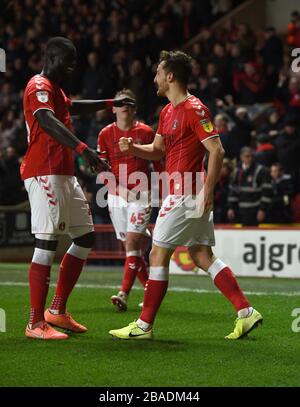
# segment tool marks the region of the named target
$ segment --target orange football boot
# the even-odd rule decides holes
[[[60,332],[51,327],[47,322],[43,321],[34,328],[31,328],[27,325],[25,332],[26,337],[33,339],[52,340],[64,340],[70,338],[67,334]]]
[[[63,314],[53,314],[47,309],[44,314],[44,315],[46,322],[54,326],[61,328],[66,329],[74,333],[83,333],[87,332],[87,328],[84,326],[75,321],[72,317],[67,311]]]

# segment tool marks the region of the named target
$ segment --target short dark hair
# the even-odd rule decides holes
[[[192,70],[192,57],[187,54],[183,52],[178,50],[171,51],[167,51],[163,50],[165,51],[161,51],[160,56],[159,63],[164,62],[163,68],[167,73],[172,72],[175,78],[178,82],[184,86],[187,86]]]
[[[278,163],[280,162],[276,162],[272,164],[271,163],[271,167],[277,167],[282,173],[284,170],[284,169],[282,165],[283,164]]]
[[[63,37],[52,37],[47,43],[46,49],[46,53],[47,55],[52,54],[63,53],[72,51],[76,51],[76,49],[72,41],[67,38]]]
[[[242,147],[240,151],[240,155],[247,154],[245,153],[250,154],[253,156],[254,155],[254,151],[251,147],[245,146],[243,147]]]

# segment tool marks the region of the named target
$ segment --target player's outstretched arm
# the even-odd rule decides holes
[[[94,100],[72,100],[72,103],[69,109],[71,115],[76,115],[93,113],[99,110],[102,110],[107,108],[116,107],[121,107],[125,105],[132,106],[130,107],[135,107],[136,103],[135,100],[128,97],[124,97],[116,99]]]
[[[92,171],[97,172],[110,169],[104,160],[100,159],[97,152],[89,148],[86,144],[82,142],[60,121],[55,117],[52,111],[44,109],[36,111],[35,116],[39,125],[47,134],[55,139],[62,144],[69,147],[77,152],[82,155],[85,160],[89,165],[91,167]]]
[[[159,160],[163,158],[165,154],[165,147],[163,139],[161,136],[156,135],[152,144],[143,145],[135,144],[132,138],[121,137],[119,141],[119,147],[121,152],[128,153],[140,158],[148,160]]]
[[[211,209],[213,205],[214,193],[214,189],[216,184],[219,179],[222,167],[224,155],[224,150],[219,137],[214,137],[207,140],[203,141],[203,144],[209,153],[207,174],[204,191],[205,191],[204,196],[204,211],[207,211]]]

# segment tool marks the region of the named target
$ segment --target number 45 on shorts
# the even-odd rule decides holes
[[[134,224],[141,225],[145,223],[145,213],[139,212],[137,213],[132,213],[130,219],[131,224]]]

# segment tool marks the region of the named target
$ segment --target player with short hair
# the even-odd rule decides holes
[[[123,339],[150,339],[154,336],[152,326],[161,303],[167,291],[170,259],[176,247],[182,245],[188,247],[190,255],[197,266],[209,274],[220,291],[234,306],[238,314],[234,330],[225,338],[232,339],[241,338],[262,322],[262,315],[252,308],[250,303],[239,286],[231,269],[213,254],[211,246],[215,245],[212,209],[215,185],[219,177],[222,165],[224,153],[218,134],[212,123],[208,109],[199,99],[188,93],[187,86],[191,70],[191,57],[180,51],[162,51],[154,82],[157,86],[157,96],[168,98],[170,102],[161,112],[157,133],[153,143],[149,145],[138,145],[130,138],[120,138],[120,149],[141,158],[155,160],[166,156],[166,173],[178,172],[184,185],[184,173],[191,173],[192,177],[189,194],[181,193],[179,182],[172,185],[169,194],[164,201],[160,210],[153,234],[153,244],[150,256],[150,275],[145,288],[142,312],[138,320],[121,329],[112,330],[109,332],[113,337]],[[188,217],[192,195],[203,193],[203,203],[204,211],[203,216],[195,204],[200,216]],[[204,189],[198,190],[196,180],[202,168],[202,163],[206,150],[209,154],[208,166]]]
[[[31,207],[32,232],[36,239],[35,248],[29,272],[30,299],[31,305],[30,320],[25,332],[26,337],[40,339],[67,339],[68,335],[55,330],[51,325],[79,333],[86,332],[87,328],[76,322],[66,310],[66,304],[69,296],[78,279],[94,241],[94,228],[89,207],[80,185],[74,175],[74,152],[80,153],[93,171],[99,171],[107,168],[106,162],[99,158],[97,152],[91,149],[73,134],[71,125],[70,114],[90,113],[114,105],[121,106],[127,103],[132,103],[131,99],[119,100],[71,101],[65,94],[60,86],[63,79],[74,71],[76,60],[76,49],[71,41],[63,37],[54,37],[49,40],[46,47],[44,67],[41,73],[30,79],[24,92],[24,113],[28,136],[28,147],[21,166],[21,175],[28,193]],[[62,234],[69,234],[73,242],[61,262],[55,295],[49,309],[44,311],[49,285],[50,271],[57,247],[58,237]]]
[[[100,157],[106,159],[109,163],[116,180],[116,190],[108,190],[108,204],[110,216],[116,233],[117,238],[123,242],[126,252],[126,258],[124,266],[124,271],[121,289],[118,294],[111,297],[111,301],[119,311],[126,311],[128,296],[134,283],[136,276],[144,287],[148,278],[148,274],[145,262],[143,256],[143,249],[145,245],[145,239],[149,234],[147,228],[150,218],[151,213],[149,189],[150,182],[149,163],[148,161],[120,151],[118,141],[123,137],[131,138],[136,143],[140,145],[152,143],[155,135],[151,127],[135,119],[136,110],[136,106],[125,106],[121,107],[113,107],[113,112],[116,116],[116,121],[102,129],[98,137],[98,150]],[[130,200],[130,192],[134,191],[136,183],[129,183],[129,177],[137,172],[141,172],[147,175],[147,183],[144,187],[144,200],[136,200],[134,195]],[[115,94],[115,100],[126,97],[135,100],[133,92],[129,89],[123,89]],[[120,177],[126,169],[126,179],[120,181]]]

